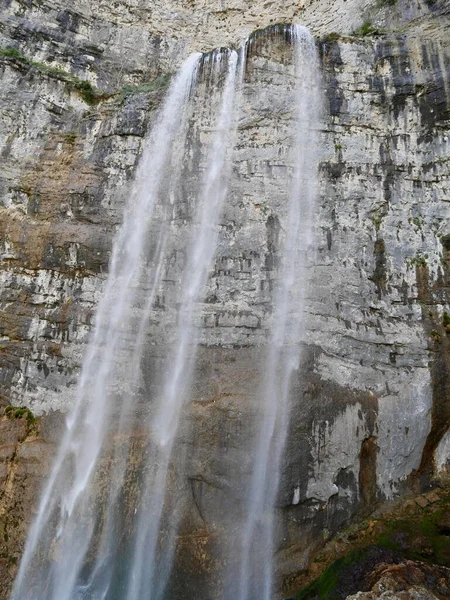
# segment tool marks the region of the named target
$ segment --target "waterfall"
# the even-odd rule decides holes
[[[216,247],[217,222],[221,214],[221,207],[226,194],[225,161],[232,122],[237,70],[237,53],[231,52],[228,56],[228,66],[219,119],[211,150],[209,155],[195,220],[197,226],[189,245],[180,301],[180,312],[173,352],[165,369],[165,378],[160,399],[150,433],[154,448],[149,460],[156,466],[148,472],[143,488],[143,500],[139,510],[137,531],[127,589],[126,600],[134,600],[143,597],[149,588],[156,591],[152,597],[160,598],[164,591],[164,583],[170,569],[171,552],[160,551],[164,560],[156,555],[159,526],[164,505],[167,475],[172,448],[177,430],[181,407],[189,387],[195,355],[196,338],[195,315],[199,297],[203,290]],[[213,63],[222,57],[218,54],[213,57]]]
[[[284,239],[270,325],[265,368],[260,393],[260,425],[254,449],[252,471],[245,514],[245,523],[240,537],[238,565],[228,581],[228,597],[240,600],[271,600],[273,592],[275,537],[275,508],[280,480],[281,462],[289,424],[290,394],[293,377],[300,365],[301,353],[300,342],[305,327],[304,305],[307,282],[307,256],[312,248],[314,226],[313,222],[317,180],[318,149],[318,134],[321,100],[318,56],[314,39],[309,31],[301,26],[293,26],[292,37],[294,48],[296,87],[294,97],[295,149],[293,159],[293,173],[289,203],[281,226],[284,232]]]
[[[159,527],[164,502],[166,477],[181,408],[188,389],[196,345],[195,310],[215,251],[217,222],[226,193],[225,161],[232,136],[237,70],[237,52],[217,50],[212,57],[211,72],[217,76],[226,64],[226,74],[216,132],[208,157],[198,201],[179,301],[181,308],[173,334],[174,339],[163,368],[165,375],[161,394],[151,415],[143,415],[138,398],[140,371],[146,328],[161,280],[170,233],[164,219],[150,246],[149,235],[156,232],[151,219],[158,221],[158,207],[168,210],[182,170],[189,115],[189,97],[197,79],[201,61],[200,53],[190,56],[173,82],[155,126],[144,144],[143,154],[121,227],[114,244],[108,280],[97,312],[95,330],[84,361],[79,383],[76,405],[67,422],[67,428],[29,535],[12,596],[21,600],[66,600],[93,596],[97,599],[115,596],[136,600],[143,597],[143,590],[154,589],[151,598],[158,598],[163,591],[161,570],[166,573],[171,565],[162,565],[155,555],[159,540]],[[134,533],[127,544],[128,568],[125,577],[118,565],[125,560],[118,543],[123,533],[117,523],[125,517],[120,512],[119,500],[129,461],[131,432],[138,424],[147,423],[150,446],[146,449],[141,502],[135,513]],[[102,516],[96,509],[95,472],[111,438],[113,442],[113,462]],[[169,550],[157,548],[170,557]],[[158,569],[158,584],[153,581]]]
[[[255,44],[252,37],[239,51],[220,49],[207,55],[191,54],[172,81],[164,103],[146,140],[121,225],[114,242],[108,278],[96,313],[95,326],[82,366],[75,404],[31,528],[12,594],[12,600],[163,600],[174,560],[182,508],[176,494],[168,493],[169,483],[183,477],[183,461],[175,469],[173,459],[184,409],[189,399],[200,339],[201,306],[220,241],[218,231],[233,174],[232,150],[235,146],[248,58]],[[223,596],[241,600],[269,600],[273,590],[275,535],[275,508],[289,417],[291,379],[299,367],[307,270],[306,256],[312,244],[317,155],[315,150],[320,105],[318,60],[313,38],[305,28],[285,26],[279,31],[294,44],[295,86],[293,105],[294,139],[291,166],[293,172],[289,202],[280,218],[284,237],[278,267],[260,396],[257,432],[251,449],[254,457],[249,482],[236,482],[246,488],[245,508],[233,564]],[[157,355],[149,368],[146,353],[156,331],[160,337]],[[206,119],[207,137],[195,128]],[[184,185],[189,179],[192,189]]]

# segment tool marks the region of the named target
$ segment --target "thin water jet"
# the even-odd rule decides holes
[[[279,487],[281,463],[289,422],[291,385],[295,373],[300,367],[302,338],[305,326],[304,303],[307,284],[307,265],[312,247],[314,226],[313,219],[317,189],[318,146],[317,139],[321,109],[319,64],[315,40],[306,28],[293,25],[288,34],[283,27],[279,32],[293,44],[295,70],[294,117],[295,137],[292,181],[288,207],[281,226],[284,236],[267,345],[265,372],[261,382],[259,414],[260,423],[253,449],[253,463],[246,503],[244,523],[238,544],[238,558],[228,578],[226,598],[271,600],[274,589],[274,555],[277,543],[275,538],[276,520],[276,501]]]

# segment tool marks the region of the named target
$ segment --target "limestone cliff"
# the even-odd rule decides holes
[[[73,403],[77,374],[108,268],[111,246],[145,135],[154,120],[171,73],[191,50],[208,51],[219,45],[238,45],[251,31],[282,22],[304,22],[317,34],[324,79],[326,113],[321,137],[320,200],[316,223],[317,248],[308,296],[309,325],[305,339],[305,365],[299,378],[279,502],[284,524],[280,569],[286,576],[305,566],[316,548],[345,521],[412,487],[420,487],[449,466],[450,432],[449,376],[450,284],[450,7],[446,0],[320,0],[276,3],[259,1],[135,0],[63,3],[57,0],[6,1],[0,19],[1,124],[0,237],[0,399],[4,405],[27,406],[45,422],[54,411],[66,412]],[[287,173],[282,151],[290,129],[283,115],[285,51],[268,30],[249,62],[231,194],[224,214],[220,249],[203,308],[202,342],[194,396],[185,419],[194,429],[189,446],[187,492],[189,517],[179,555],[180,593],[188,596],[211,573],[214,554],[213,528],[223,526],[220,513],[229,469],[245,465],[242,442],[255,397],[259,352],[270,312],[271,281],[276,274],[277,211],[283,201],[272,184]],[[0,499],[4,582],[14,574],[11,539],[20,549],[35,497],[32,481],[24,496],[13,474],[19,455],[36,444],[37,434],[4,417],[0,437],[7,501]],[[170,290],[181,255],[175,250],[154,319],[160,328],[171,309]],[[157,326],[149,334],[146,378],[158,363]],[[189,218],[188,202],[178,209]],[[48,445],[39,468],[47,464]]]

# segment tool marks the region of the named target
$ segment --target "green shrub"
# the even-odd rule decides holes
[[[360,27],[353,31],[353,35],[359,37],[364,37],[372,35],[378,35],[383,34],[381,30],[373,26],[370,21],[366,21]]]
[[[73,82],[73,88],[78,91],[83,100],[89,105],[92,105],[97,103],[99,99],[97,93],[93,87],[88,81],[82,80],[78,80]]]
[[[438,331],[434,329],[429,333],[435,342],[439,342],[441,341],[441,337]]]
[[[47,75],[61,80],[78,93],[86,104],[93,105],[99,102],[101,95],[99,91],[94,89],[90,82],[82,80],[59,67],[54,67],[38,61],[34,61],[22,54],[16,48],[0,48],[0,56],[7,58],[13,59],[29,66]]]
[[[330,43],[330,44],[338,41],[340,38],[341,37],[339,33],[334,32],[330,32],[323,37],[322,40],[325,43]]]
[[[17,49],[9,47],[5,48],[0,48],[0,56],[5,56],[5,57],[21,59],[23,58],[23,56]]]
[[[411,258],[407,258],[405,262],[408,268],[417,267],[425,267],[427,264],[428,254],[422,255],[418,252],[415,257]]]
[[[10,419],[20,419],[25,417],[29,425],[33,424],[36,420],[36,419],[32,412],[29,408],[25,407],[17,407],[10,405],[5,408],[5,412],[6,416]]]

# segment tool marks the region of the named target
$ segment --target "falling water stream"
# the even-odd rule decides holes
[[[114,243],[108,279],[97,312],[95,329],[81,372],[75,409],[68,419],[67,428],[49,479],[42,495],[37,515],[31,528],[13,592],[13,598],[28,599],[68,600],[77,597],[78,580],[95,527],[96,516],[91,504],[92,491],[89,485],[110,424],[114,429],[110,415],[114,416],[111,390],[118,349],[124,331],[130,324],[132,309],[135,297],[135,281],[139,279],[143,252],[146,245],[146,236],[168,165],[173,144],[182,127],[183,110],[199,64],[200,55],[192,55],[185,63],[172,85],[158,122],[147,141],[121,228]],[[38,557],[49,557],[54,551],[55,538],[58,546],[57,560],[48,562],[36,569]],[[117,482],[111,484],[117,488]]]
[[[241,600],[270,600],[273,592],[273,567],[275,516],[274,508],[279,487],[281,463],[289,423],[290,393],[293,376],[300,366],[300,343],[305,324],[304,311],[304,302],[307,283],[307,254],[312,250],[313,234],[313,222],[317,177],[316,169],[318,162],[316,137],[318,132],[321,101],[318,57],[314,38],[305,27],[293,26],[293,35],[296,83],[294,116],[295,136],[291,190],[287,210],[283,224],[284,240],[278,281],[274,295],[273,309],[266,355],[266,364],[260,392],[260,426],[257,432],[245,523],[241,536],[238,575],[229,586],[234,598]]]
[[[167,494],[167,481],[183,408],[189,397],[199,338],[199,311],[218,244],[219,225],[232,174],[232,154],[241,108],[249,41],[239,51],[218,50],[205,57],[195,53],[188,58],[172,82],[165,101],[146,140],[121,227],[114,242],[108,278],[96,314],[95,329],[84,360],[78,386],[77,399],[31,528],[11,598],[18,600],[163,600],[174,560],[179,519],[175,499]],[[299,368],[306,275],[305,256],[312,245],[317,156],[315,151],[320,102],[319,68],[314,40],[308,30],[295,25],[289,29],[295,57],[295,137],[290,198],[283,221],[284,238],[268,333],[265,374],[261,383],[259,425],[252,447],[254,459],[246,493],[245,518],[236,552],[238,567],[229,573],[223,597],[244,600],[270,600],[274,588],[275,512],[281,464],[288,425],[291,378]],[[202,149],[203,163],[184,240],[185,259],[175,293],[173,317],[164,355],[160,360],[151,406],[146,403],[142,370],[149,325],[155,318],[155,306],[173,254],[174,234],[170,224],[180,195],[188,155],[190,126],[197,103],[207,104],[211,98],[199,96],[198,80],[207,63],[217,102],[210,102],[212,133]],[[131,475],[136,476],[137,501],[126,509],[123,495]],[[133,437],[138,430],[140,459],[136,465]],[[102,469],[109,484],[106,488],[97,481]]]

